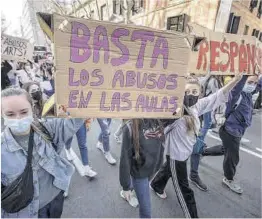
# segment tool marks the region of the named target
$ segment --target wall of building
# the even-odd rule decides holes
[[[139,13],[130,16],[130,21],[137,25],[147,26],[158,29],[167,29],[167,24],[168,18],[184,14],[188,15],[187,20],[191,27],[196,28],[195,33],[199,32],[197,27],[204,28],[211,30],[215,30],[216,21],[220,6],[221,1],[217,0],[143,0],[143,9],[139,11]],[[262,33],[262,20],[257,17],[258,8],[260,0],[258,0],[258,4],[251,14],[249,8],[250,4],[250,0],[233,0],[232,4],[228,3],[225,7],[231,7],[230,13],[234,13],[235,16],[241,16],[237,34],[244,34],[245,25],[249,26],[248,35],[252,35],[253,29],[259,29]],[[75,11],[71,10],[71,15],[75,15],[78,17],[85,17],[86,12],[94,11],[92,19],[99,19],[98,13],[101,17],[101,6],[106,4],[107,6],[105,12],[104,20],[108,20],[113,14],[113,0],[78,0],[82,3],[80,4],[76,2],[76,6],[79,10]],[[229,15],[229,10],[223,18],[223,27],[218,28],[220,32],[226,32]],[[86,10],[80,9],[83,4]],[[99,10],[98,12],[96,3],[97,2]],[[122,16],[124,17],[124,12]]]
[[[250,0],[243,0],[239,1],[233,1],[231,12],[232,12],[237,16],[241,16],[239,25],[238,32],[237,34],[241,34],[240,35],[244,33],[245,25],[247,25],[249,26],[249,30],[247,35],[252,35],[252,33],[253,29],[257,29],[260,30],[260,34],[262,31],[262,15],[261,18],[257,18],[258,6],[255,8],[254,8],[253,12],[250,12],[249,8],[250,4]],[[259,1],[258,4],[259,6]]]
[[[25,0],[24,2],[21,20],[21,28],[23,33],[23,37],[27,39],[34,45],[38,45],[45,46],[48,48],[50,46],[47,41],[45,36],[38,23],[38,21],[36,15],[37,12],[46,12],[46,10],[48,6],[48,1],[42,0]]]

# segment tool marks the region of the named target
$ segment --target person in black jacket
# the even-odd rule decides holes
[[[8,76],[8,73],[11,69],[12,71],[12,66],[6,61],[5,61],[1,63],[1,90],[3,90],[12,85],[11,84],[11,83]]]
[[[123,188],[120,194],[123,198],[129,202],[133,195],[132,190],[134,188],[138,201],[139,205],[139,212],[141,218],[151,218],[151,203],[150,199],[149,178],[153,175],[157,165],[162,158],[161,153],[162,145],[164,138],[163,133],[163,129],[160,121],[153,119],[134,119],[126,123],[126,124],[123,128],[123,137],[121,154],[120,161],[120,183]]]

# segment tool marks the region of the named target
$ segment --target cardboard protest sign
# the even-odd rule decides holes
[[[190,62],[190,68],[188,72],[198,74],[206,74],[210,70],[212,74],[225,75],[233,75],[240,71],[246,71],[246,74],[254,74],[256,64],[262,67],[262,49],[261,44],[255,37],[249,36],[242,36],[231,34],[220,33],[209,31],[209,33],[206,37],[206,39],[201,42],[199,46],[198,51],[193,51],[191,55]]]
[[[187,73],[190,51],[189,44],[185,35],[153,30],[149,28],[117,24],[63,16],[52,14],[54,35],[53,36],[56,74],[55,75],[55,102],[59,105],[65,106],[71,117],[88,118],[170,118],[175,111],[180,112],[175,116],[180,116],[182,110],[178,110],[182,106],[185,88],[185,77]]]
[[[28,40],[3,34],[1,36],[1,59],[4,60],[12,60],[23,61],[32,60],[33,54],[33,47],[29,42]]]

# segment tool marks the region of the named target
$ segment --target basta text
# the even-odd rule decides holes
[[[105,26],[101,25],[97,26],[93,32],[90,31],[88,27],[84,24],[79,22],[74,21],[71,22],[72,30],[71,28],[70,51],[70,61],[74,63],[82,63],[88,60],[93,55],[92,63],[98,63],[100,59],[100,52],[102,49],[104,55],[103,60],[104,64],[109,64],[110,62],[112,66],[119,66],[123,65],[128,62],[131,56],[137,57],[136,66],[139,69],[144,67],[144,61],[146,46],[153,46],[153,51],[151,55],[150,69],[155,67],[159,57],[160,56],[162,60],[162,65],[163,69],[168,69],[168,57],[169,53],[168,42],[166,38],[160,35],[156,36],[153,31],[145,30],[132,30],[125,28],[118,28],[114,29],[110,37]],[[130,36],[130,41],[135,43],[136,46],[137,42],[135,41],[140,41],[140,49],[138,54],[130,54],[129,48],[121,40],[122,37],[127,37]],[[109,40],[119,51],[119,58],[110,58],[110,50],[112,53],[116,53],[113,48],[110,48]]]

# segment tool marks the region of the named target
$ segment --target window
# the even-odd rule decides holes
[[[131,10],[132,10],[132,15],[133,15],[137,14],[141,12],[144,6],[144,0],[134,0],[133,2],[133,6]]]
[[[184,15],[181,15],[173,17],[168,18],[167,23],[167,29],[170,30],[182,32],[184,31],[188,16],[186,14],[182,14]]]
[[[260,32],[259,41],[261,41],[262,43],[262,32]]]
[[[240,16],[234,16],[234,13],[230,13],[228,25],[227,29],[227,33],[237,34],[240,20]]]
[[[257,13],[257,17],[260,18],[261,18],[262,10],[262,0],[260,0],[260,1]]]
[[[249,27],[248,25],[245,25],[245,27],[243,35],[248,35]]]
[[[106,18],[106,4],[105,4],[101,6],[101,20],[105,20]]]
[[[253,29],[252,36],[255,36],[257,39],[259,35],[259,30]]]
[[[258,0],[251,0],[250,3],[250,7],[249,8],[252,13],[253,11],[253,10],[256,6],[257,8]]]
[[[113,3],[113,14],[123,15],[123,5],[122,7],[123,1],[119,0],[114,0]]]

